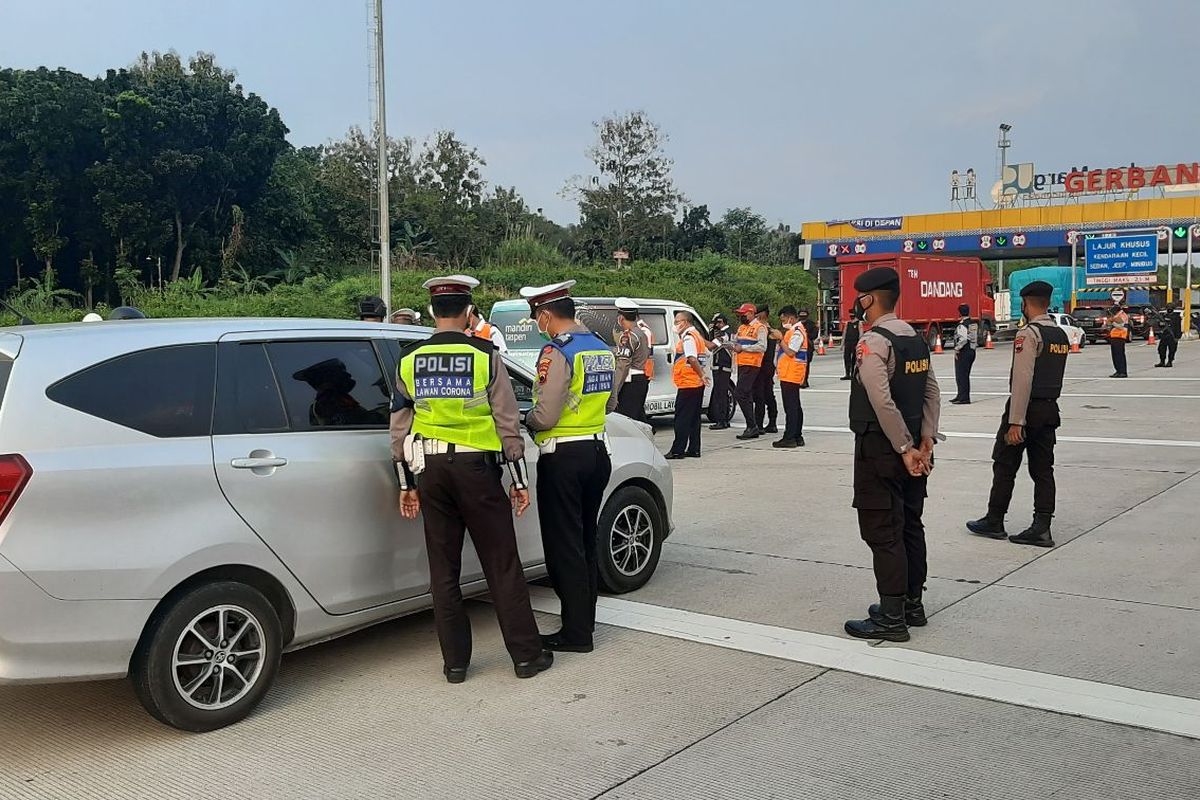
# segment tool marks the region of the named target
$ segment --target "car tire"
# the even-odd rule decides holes
[[[192,588],[152,618],[131,663],[131,680],[139,700],[152,716],[171,727],[192,732],[208,732],[236,723],[249,715],[264,697],[277,676],[282,650],[282,632],[278,613],[262,593],[248,585],[227,580]]]
[[[597,548],[600,581],[603,591],[615,594],[631,592],[644,586],[655,572],[661,556],[662,543],[666,535],[664,515],[655,500],[645,489],[635,486],[623,486],[613,493],[601,512],[598,525]]]
[[[726,401],[727,405],[726,408],[731,410],[736,408],[736,402],[733,382],[731,381],[728,387]],[[706,417],[710,423],[716,423],[717,419],[714,413],[713,399],[710,395],[710,401],[708,406],[705,410]]]

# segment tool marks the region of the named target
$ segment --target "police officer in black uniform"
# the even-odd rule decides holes
[[[901,289],[898,274],[892,268],[882,267],[868,270],[855,280],[855,314],[870,326],[859,342],[849,407],[850,427],[855,434],[854,477],[854,506],[857,510],[861,536],[873,552],[873,565],[880,602],[869,607],[867,619],[846,621],[844,630],[857,638],[908,641],[908,626],[927,624],[921,599],[927,571],[925,536],[922,517],[940,411],[940,390],[932,369],[927,340],[893,313]]]
[[[844,325],[842,347],[843,347],[844,375],[841,380],[851,380],[857,347],[860,337],[860,321],[856,319],[851,319]]]
[[[1053,547],[1051,520],[1055,510],[1056,488],[1053,468],[1057,429],[1061,423],[1057,400],[1061,393],[1067,358],[1070,349],[1068,336],[1047,313],[1053,286],[1045,281],[1034,281],[1021,290],[1022,312],[1027,322],[1017,333],[1013,346],[1013,360],[1010,376],[1010,397],[1001,420],[993,452],[993,479],[986,516],[966,523],[969,531],[987,537],[1043,547]],[[1034,484],[1034,512],[1032,525],[1018,534],[1008,537],[1003,522],[1011,500],[1016,476],[1026,449],[1029,457],[1028,469]]]
[[[465,334],[467,313],[476,279],[459,275],[427,280],[436,328],[433,335],[401,351],[391,423],[392,450],[401,486],[400,511],[409,520],[423,513],[436,625],[448,682],[464,682],[472,651],[470,622],[463,605],[460,577],[464,531],[468,529],[481,563],[504,639],[519,678],[531,678],[552,665],[553,654],[543,649],[533,613],[515,535],[513,514],[522,515],[530,503],[517,401],[507,371],[492,342]],[[507,464],[513,484],[507,496],[501,482],[501,463]]]
[[[713,318],[711,324],[713,339],[708,345],[712,354],[711,368],[712,372],[712,384],[710,396],[710,404],[712,423],[709,430],[724,430],[730,428],[729,422],[732,412],[730,401],[730,388],[733,371],[733,355],[729,346],[732,342],[733,332],[725,315],[717,313]]]

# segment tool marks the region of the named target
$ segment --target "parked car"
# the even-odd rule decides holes
[[[1071,315],[1078,327],[1082,329],[1087,343],[1094,343],[1100,340],[1107,340],[1108,333],[1105,327],[1108,322],[1108,309],[1096,307],[1078,307],[1073,310]]]
[[[113,322],[0,329],[0,683],[131,677],[140,702],[160,721],[188,731],[212,730],[245,718],[274,681],[282,653],[430,606],[429,579],[422,523],[400,517],[387,423],[396,365],[402,344],[430,335],[427,328],[323,320],[244,319]],[[671,525],[672,478],[645,425],[614,415],[608,418],[614,466],[601,514],[598,553],[603,588],[622,593],[640,587],[652,576]],[[516,522],[520,553],[528,578],[545,574],[535,494],[533,509]],[[468,543],[462,569],[464,594],[485,591],[480,561]],[[510,361],[509,376],[523,408],[531,406],[533,375]],[[537,448],[526,444],[530,471],[537,470]]]
[[[652,333],[654,372],[645,403],[646,415],[652,416],[673,414],[676,394],[671,372],[671,363],[680,337],[673,325],[674,315],[679,311],[687,311],[695,318],[697,330],[707,339],[711,336],[704,322],[692,307],[678,301],[632,298],[641,308],[639,317],[646,322]],[[541,350],[547,342],[529,316],[529,306],[525,300],[504,300],[496,303],[491,310],[488,322],[500,328],[506,339],[510,356],[529,369],[533,369]],[[610,346],[614,345],[618,314],[613,297],[577,297],[575,301],[578,320]],[[729,407],[733,407],[733,387],[729,391]],[[709,397],[707,389],[704,402],[707,409]]]
[[[1051,312],[1050,316],[1057,325],[1062,328],[1067,334],[1069,342],[1072,346],[1078,346],[1081,350],[1086,344],[1086,336],[1084,331],[1071,316],[1067,314]]]

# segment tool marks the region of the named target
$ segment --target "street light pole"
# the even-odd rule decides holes
[[[388,171],[384,60],[383,17],[383,0],[374,0],[375,26],[375,52],[376,108],[377,124],[376,131],[379,219],[379,252],[381,276],[381,295],[386,309],[385,320],[390,320],[391,303],[390,246],[390,216],[389,212]]]

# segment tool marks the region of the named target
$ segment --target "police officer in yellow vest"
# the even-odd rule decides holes
[[[539,356],[533,406],[525,421],[540,449],[537,483],[540,523],[549,577],[562,606],[562,626],[559,632],[542,637],[543,645],[553,651],[592,652],[599,575],[596,549],[598,517],[603,495],[611,474],[609,443],[605,430],[605,413],[614,382],[615,357],[605,342],[576,321],[574,300],[569,296],[574,280],[546,286],[521,288],[520,293],[527,301],[539,331],[551,339]]]
[[[427,280],[435,328],[434,335],[401,351],[391,423],[392,450],[401,484],[400,511],[409,520],[423,513],[436,626],[444,660],[444,674],[451,684],[464,681],[471,656],[471,630],[459,586],[464,530],[468,530],[481,562],[504,639],[519,678],[529,678],[550,667],[554,658],[541,644],[516,543],[513,514],[523,515],[530,501],[516,399],[503,362],[490,342],[465,335],[471,290],[479,284],[474,278],[458,275]],[[513,484],[507,497],[501,482],[501,464],[506,464]]]
[[[862,539],[870,546],[880,603],[869,607],[867,619],[846,621],[844,630],[857,638],[908,641],[908,625],[926,625],[922,596],[927,570],[925,534],[922,516],[940,413],[940,390],[932,370],[928,342],[893,312],[900,293],[899,275],[892,268],[880,267],[865,271],[854,281],[856,314],[869,325],[859,341],[849,406],[850,429],[854,432],[853,493]]]

